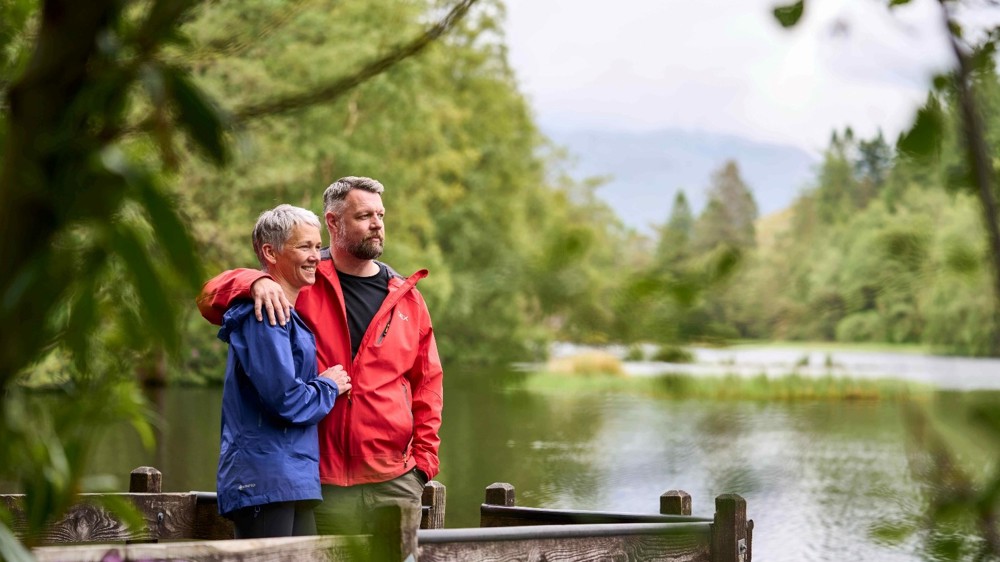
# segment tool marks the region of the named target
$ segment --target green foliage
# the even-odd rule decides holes
[[[104,431],[119,424],[124,420],[132,424],[147,447],[152,447],[153,436],[144,399],[130,378],[89,376],[78,373],[71,376],[71,383],[62,385],[44,404],[36,400],[29,400],[16,388],[10,390],[10,399],[4,407],[4,439],[0,440],[0,451],[5,459],[4,477],[18,482],[26,496],[26,545],[34,544],[53,514],[62,513],[74,501],[77,494],[84,491],[114,491],[113,487],[98,484],[97,488],[85,488],[84,476],[88,458]],[[142,527],[142,518],[123,505],[115,505],[116,512],[135,527]]]
[[[737,248],[749,248],[756,245],[754,221],[758,218],[758,209],[750,189],[741,178],[737,162],[729,161],[713,174],[706,208],[698,218],[693,226],[692,245],[693,250],[698,253],[709,251],[719,245],[726,245]]]
[[[672,363],[693,363],[695,358],[692,352],[680,346],[664,345],[658,348],[652,359],[656,361],[660,361]]]
[[[646,354],[644,350],[641,345],[633,344],[628,347],[623,358],[624,361],[644,361],[646,358]]]
[[[800,0],[790,5],[774,7],[773,12],[774,16],[783,27],[791,27],[797,24],[803,15],[804,7],[804,0]]]
[[[523,379],[523,387],[531,391],[545,393],[596,393],[623,392],[682,400],[691,399],[779,401],[850,400],[883,400],[907,403],[915,400],[927,401],[931,394],[928,389],[909,383],[891,380],[858,380],[839,377],[807,377],[792,373],[780,376],[759,375],[751,377],[732,375],[710,377],[671,373],[665,373],[654,376],[633,377],[613,375],[597,375],[578,377],[545,371],[530,374]]]
[[[901,136],[897,142],[897,148],[900,153],[918,158],[926,158],[937,154],[940,150],[944,121],[941,108],[936,97],[932,96],[924,107],[919,110],[912,128]]]
[[[839,321],[836,326],[836,340],[844,342],[886,341],[886,330],[884,321],[881,315],[874,310],[852,313]]]
[[[856,141],[849,131],[834,136],[814,187],[798,198],[782,230],[745,260],[733,299],[723,302],[722,314],[751,337],[849,341],[878,341],[927,344],[938,352],[989,354],[991,321],[990,270],[982,265],[985,250],[976,203],[971,197],[932,189],[915,180],[940,178],[933,168],[909,158],[894,158],[879,188],[862,198],[851,195],[872,178],[868,157],[859,148],[869,141]],[[890,206],[878,189],[894,189]]]
[[[37,318],[42,329],[22,332],[4,340],[0,362],[4,382],[31,360],[39,348],[57,337],[60,322],[47,322],[56,315],[68,315],[70,325],[84,327],[93,322],[92,307],[84,298],[67,308],[65,299],[79,282],[84,294],[94,294],[93,276],[115,255],[122,255],[130,276],[125,280],[153,310],[142,329],[174,351],[177,347],[174,300],[163,279],[186,280],[189,294],[194,294],[202,275],[183,221],[139,151],[133,151],[120,136],[129,118],[128,103],[142,67],[154,72],[164,66],[155,47],[172,38],[185,4],[154,2],[141,13],[121,14],[113,4],[97,4],[79,7],[77,15],[40,20],[47,27],[37,32],[39,65],[51,74],[28,73],[13,81],[6,95],[12,100],[4,119],[5,131],[20,142],[5,144],[2,184],[3,241],[0,252],[11,273],[0,286],[5,297],[0,319],[9,322],[16,318]],[[168,72],[170,87],[165,89],[162,102],[180,108],[174,122],[188,131],[191,144],[217,150],[221,121],[206,119],[211,111],[191,101],[199,96],[179,71]],[[164,231],[159,241],[170,263],[159,265],[150,260],[150,239],[144,240],[134,226],[148,221]],[[93,46],[70,57],[58,58],[67,51],[60,41],[89,41]],[[61,87],[52,85],[68,76],[79,75],[87,65],[91,77]],[[50,138],[74,138],[74,142],[46,142]],[[73,350],[85,364],[84,349],[78,346]],[[82,246],[61,246],[72,238]],[[38,103],[13,102],[32,98]],[[186,272],[178,278],[168,271]],[[107,37],[109,41],[97,42],[97,36]],[[137,222],[128,217],[138,211]]]
[[[693,214],[684,191],[680,190],[676,194],[668,221],[662,228],[657,246],[655,260],[657,264],[667,267],[675,265],[689,255],[689,245],[693,232],[695,221]]]

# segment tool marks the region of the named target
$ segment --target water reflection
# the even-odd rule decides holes
[[[716,495],[734,492],[747,498],[749,516],[755,520],[754,559],[763,562],[846,560],[911,561],[920,559],[917,544],[882,545],[869,533],[876,523],[911,519],[921,512],[921,485],[913,479],[907,464],[907,434],[898,405],[868,401],[788,403],[673,401],[640,396],[526,392],[511,384],[526,374],[509,372],[473,373],[450,371],[447,380],[440,481],[447,486],[447,527],[478,526],[478,508],[487,485],[500,481],[514,484],[519,505],[584,509],[657,512],[660,493],[679,488],[692,494],[694,514],[711,515]],[[213,490],[218,449],[221,389],[173,388],[152,397],[162,417],[158,449],[144,452],[133,432],[125,428],[109,437],[98,450],[91,472],[117,475],[126,489],[128,472],[135,466],[152,465],[162,469],[166,491]],[[942,409],[951,410],[971,399],[965,394],[941,394]],[[959,451],[964,457],[989,456],[982,442],[971,442]],[[949,421],[954,432],[972,435],[966,422],[953,418]]]

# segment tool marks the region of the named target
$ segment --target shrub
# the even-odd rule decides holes
[[[836,327],[836,340],[843,342],[862,342],[885,341],[885,327],[882,319],[876,311],[867,311],[852,314],[841,320]]]
[[[632,345],[627,349],[623,359],[626,361],[641,361],[645,360],[645,353],[640,345]]]
[[[690,363],[694,362],[694,354],[685,348],[678,346],[673,346],[665,345],[660,347],[653,357],[654,360],[659,361],[673,363]]]

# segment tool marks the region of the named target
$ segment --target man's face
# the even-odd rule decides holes
[[[344,250],[358,259],[371,260],[378,258],[383,253],[385,234],[383,219],[385,212],[380,195],[355,188],[346,195],[343,213],[338,217],[334,217],[336,227],[334,244],[339,249]]]

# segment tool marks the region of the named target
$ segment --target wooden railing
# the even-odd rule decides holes
[[[153,467],[139,467],[131,472],[129,492],[116,494],[81,494],[79,502],[75,504],[57,521],[49,525],[34,542],[41,545],[92,542],[156,542],[164,540],[209,540],[232,539],[234,535],[232,522],[218,514],[217,495],[213,492],[162,493],[162,473]],[[443,528],[445,511],[445,488],[440,482],[432,481],[426,484],[423,491],[420,528]],[[25,514],[25,496],[21,494],[0,494],[0,504],[13,515],[13,533],[21,539],[27,535],[27,520]],[[145,524],[140,528],[130,528],[112,510],[107,509],[108,499],[125,498],[137,509]]]
[[[660,514],[644,514],[516,507],[514,487],[504,482],[487,486],[485,502],[481,506],[481,528],[418,531],[421,561],[540,559],[538,553],[545,553],[544,559],[625,560],[689,562],[746,562],[751,560],[752,522],[746,519],[746,503],[740,496],[729,494],[716,497],[716,512],[713,518],[691,517],[691,497],[685,491],[671,490],[660,496]]]
[[[425,486],[421,510],[402,502],[379,508],[375,515],[376,527],[370,535],[299,537],[233,540],[232,523],[219,515],[214,492],[161,493],[162,476],[155,468],[141,467],[131,473],[129,494],[82,494],[81,501],[43,532],[33,553],[40,562],[182,560],[197,562],[389,560],[456,561],[487,559],[497,561],[535,559],[599,559],[688,562],[747,562],[751,561],[753,522],[746,519],[746,502],[736,494],[717,496],[713,518],[691,516],[691,497],[683,491],[671,490],[660,496],[660,513],[652,514],[546,509],[515,506],[514,486],[502,482],[488,486],[480,510],[481,528],[444,529],[445,487],[434,480]],[[110,498],[129,500],[137,509],[146,525],[136,530],[125,525],[113,511],[104,508]],[[23,495],[0,495],[0,502],[14,517],[14,535],[23,538],[26,530]]]

